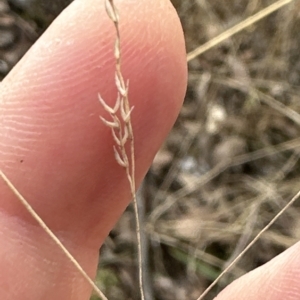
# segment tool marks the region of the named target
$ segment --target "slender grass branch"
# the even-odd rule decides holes
[[[115,68],[115,82],[118,92],[117,100],[113,108],[109,106],[99,94],[99,100],[103,107],[110,115],[112,120],[109,121],[100,116],[100,118],[106,126],[108,126],[111,130],[113,138],[116,144],[113,149],[114,151],[115,158],[118,164],[125,169],[126,174],[130,187],[131,195],[132,195],[135,214],[138,251],[139,279],[139,284],[141,299],[144,300],[143,276],[142,267],[141,235],[140,230],[140,224],[136,194],[135,175],[135,160],[134,137],[131,119],[131,114],[133,109],[130,105],[128,94],[128,82],[125,83],[121,68],[121,39],[119,23],[119,15],[113,0],[105,0],[105,5],[107,14],[114,24],[116,32],[116,37],[114,51],[115,61],[116,59]],[[129,149],[125,146],[129,143]]]
[[[219,35],[213,38],[204,44],[198,47],[189,53],[187,55],[187,60],[188,62],[207,51],[216,46],[225,40],[236,34],[257,22],[286,5],[290,3],[295,0],[279,0],[274,3],[264,9],[263,9],[254,15],[251,16],[234,26],[223,32]]]
[[[300,191],[298,191],[298,193],[280,210],[267,225],[263,228],[247,246],[221,273],[212,283],[201,295],[201,296],[196,299],[198,300],[202,300],[208,293],[217,283],[245,254],[259,239],[277,220],[289,207],[291,207],[300,196]]]
[[[79,263],[62,243],[53,232],[46,224],[23,196],[13,184],[4,173],[4,172],[0,170],[0,176],[6,184],[19,200],[30,214],[50,237],[54,242],[62,251],[76,268],[82,275],[90,285],[98,296],[103,300],[108,300],[101,290],[97,286],[89,276],[84,270]]]

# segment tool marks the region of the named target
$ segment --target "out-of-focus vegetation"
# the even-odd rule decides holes
[[[300,121],[300,6],[297,0],[288,5],[189,62],[189,77],[187,94],[183,108],[172,132],[157,156],[146,178],[139,196],[142,213],[144,231],[143,244],[145,253],[147,299],[172,300],[196,299],[211,282],[245,247],[299,189]],[[4,76],[37,38],[68,1],[10,1],[0,0],[0,51],[0,76]],[[173,0],[183,25],[188,52],[275,2],[270,0],[226,0],[189,0],[179,1]],[[138,289],[134,216],[130,206],[105,242],[101,252],[101,260],[97,280],[109,299],[139,299]],[[234,279],[263,264],[299,240],[300,203],[295,203],[261,238],[232,270],[224,277],[208,296],[209,300]]]
[[[45,0],[0,0],[0,81],[4,78],[12,68],[26,52],[30,47],[57,16],[72,0],[55,0],[51,1]]]
[[[233,260],[299,189],[300,109],[300,41],[298,30],[300,24],[299,3],[295,1],[253,25],[189,62],[189,81],[185,102],[173,131],[156,157],[145,181],[140,199],[146,211],[144,218],[148,249],[147,270],[148,275],[146,287],[153,299],[172,300],[196,299],[229,263]],[[188,52],[263,9],[276,1],[213,0],[207,1],[188,1],[173,1],[183,24]],[[232,280],[263,264],[299,240],[299,203],[295,203],[260,239],[240,261],[219,283],[206,298],[211,299]],[[116,290],[108,288],[105,293],[113,299],[138,299],[138,290],[136,277],[135,256],[131,251],[135,244],[133,214],[129,208],[103,247],[101,264],[102,268],[115,269],[120,279],[118,296],[109,295]]]

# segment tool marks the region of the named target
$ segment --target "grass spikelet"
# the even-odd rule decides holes
[[[135,214],[138,249],[139,279],[139,283],[141,299],[144,300],[143,278],[142,271],[141,237],[140,230],[140,226],[138,210],[136,194],[135,177],[135,166],[134,143],[134,137],[131,119],[131,114],[134,107],[131,107],[128,97],[128,92],[129,84],[127,80],[126,84],[122,74],[121,67],[121,39],[119,25],[119,16],[113,0],[105,0],[105,5],[107,14],[114,24],[116,32],[116,39],[114,49],[114,54],[116,62],[115,65],[116,69],[115,74],[115,83],[118,93],[117,101],[114,108],[108,106],[104,100],[99,95],[99,100],[104,109],[110,114],[111,119],[110,121],[100,117],[104,124],[110,128],[112,133],[113,138],[116,144],[113,148],[114,154],[116,161],[121,167],[125,169],[127,178],[130,186],[130,189],[133,200]],[[129,143],[129,149],[127,153],[126,146]]]

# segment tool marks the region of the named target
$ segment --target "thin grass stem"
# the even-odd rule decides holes
[[[4,173],[4,172],[0,170],[0,176],[6,184],[19,200],[30,214],[50,237],[54,242],[63,252],[71,262],[82,275],[90,285],[98,296],[103,300],[108,300],[103,293],[89,276],[84,270],[78,262],[52,231],[40,217],[28,202],[18,190]]]
[[[217,283],[244,255],[258,240],[277,220],[289,207],[291,207],[300,196],[300,189],[298,192],[275,216],[255,237],[241,253],[225,268],[222,272],[212,283],[201,295],[201,296],[196,299],[198,300],[202,300],[208,293]]]
[[[257,22],[286,5],[290,3],[295,0],[279,0],[254,15],[249,17],[236,25],[223,32],[219,35],[200,46],[195,49],[187,54],[187,60],[188,62],[219,44],[225,40],[236,34]]]
[[[138,250],[139,282],[139,284],[141,299],[145,299],[144,295],[143,280],[142,264],[141,231],[136,193],[135,174],[135,158],[134,137],[131,119],[131,114],[133,109],[130,105],[128,97],[128,81],[126,84],[122,74],[121,61],[121,39],[119,23],[119,17],[118,12],[113,0],[105,0],[105,5],[107,14],[114,24],[116,32],[116,36],[114,52],[116,62],[115,65],[116,71],[115,78],[115,82],[118,92],[118,97],[117,102],[119,102],[115,109],[107,106],[103,99],[99,98],[100,102],[105,110],[110,114],[112,121],[108,121],[100,117],[105,125],[111,128],[113,137],[116,143],[114,147],[114,152],[117,163],[122,167],[124,167],[129,184],[134,207],[136,226],[136,231]],[[129,154],[127,154],[126,145],[125,144],[129,141]]]

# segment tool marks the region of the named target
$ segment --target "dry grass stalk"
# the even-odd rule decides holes
[[[82,275],[90,285],[98,296],[103,300],[108,300],[106,297],[84,270],[78,262],[67,249],[57,237],[53,232],[40,217],[31,206],[28,202],[21,194],[18,190],[1,170],[0,171],[0,176],[7,185],[30,214],[38,223],[50,237],[54,242],[63,252],[76,268]]]
[[[189,53],[188,52],[187,59],[188,62],[229,38],[235,34],[250,26],[258,21],[262,19],[286,5],[292,2],[294,0],[279,0],[274,3],[266,8],[260,11],[256,14],[248,18],[217,36],[217,37],[210,40]],[[300,191],[299,191],[273,218],[254,238],[240,254],[232,261],[212,283],[196,300],[202,300],[227,272],[232,268],[259,239],[277,220],[289,207],[291,207],[300,196]],[[276,103],[276,108],[282,109],[282,105],[279,107],[279,104]],[[293,110],[293,116],[296,114]],[[297,124],[298,118],[297,121],[293,119]],[[288,110],[284,110],[285,113]],[[296,116],[298,117],[298,113]]]
[[[99,94],[99,100],[104,109],[110,114],[112,120],[109,121],[100,116],[100,118],[106,126],[108,126],[111,130],[113,138],[116,144],[113,148],[116,161],[119,165],[125,169],[127,178],[130,186],[130,189],[133,200],[135,214],[138,249],[139,280],[139,284],[141,299],[144,300],[143,276],[142,269],[141,239],[139,218],[137,200],[136,195],[135,174],[134,136],[131,121],[131,114],[133,109],[130,105],[128,97],[128,82],[125,83],[121,69],[121,47],[120,42],[121,40],[119,24],[119,17],[118,12],[113,0],[105,0],[105,5],[108,16],[113,21],[116,32],[116,38],[114,52],[116,63],[115,81],[118,92],[117,100],[114,107],[108,106]],[[128,141],[129,143],[128,155],[126,147]]]
[[[286,5],[290,3],[295,0],[280,0],[260,11],[256,14],[248,18],[229,29],[221,33],[221,34],[205,43],[189,53],[188,52],[187,59],[188,62],[207,51],[212,48],[218,45],[225,40],[238,33],[246,28],[250,26]]]
[[[121,58],[120,43],[119,18],[115,7],[113,1],[105,1],[106,10],[108,15],[114,23],[115,25],[117,37],[115,47],[116,69],[116,84],[119,94],[114,108],[109,107],[99,95],[99,99],[105,110],[109,112],[113,119],[113,122],[110,122],[101,117],[100,117],[104,124],[111,128],[112,130],[113,137],[118,147],[114,147],[114,152],[116,160],[121,166],[125,168],[131,191],[134,202],[134,206],[136,214],[138,247],[140,275],[140,284],[141,298],[144,299],[144,295],[142,283],[142,278],[141,265],[142,260],[141,256],[140,229],[138,216],[137,203],[135,192],[135,172],[134,149],[134,144],[133,133],[130,116],[133,108],[130,108],[128,97],[128,84],[125,84],[121,71]],[[97,295],[104,300],[108,300],[107,298],[83,269],[77,261],[46,224],[34,210],[25,198],[21,194],[5,174],[0,169],[0,176],[3,180],[16,196],[26,209],[50,237],[69,259],[91,286]],[[128,140],[130,140],[130,158],[128,158],[125,145]],[[117,112],[120,113],[121,119],[117,116]]]
[[[273,218],[255,237],[241,253],[225,268],[222,272],[213,282],[201,295],[197,300],[202,300],[207,294],[218,282],[237,262],[241,259],[248,250],[252,247],[254,243],[256,243],[263,233],[265,233],[277,220],[289,207],[291,207],[300,196],[300,190]]]
[[[109,112],[112,117],[112,121],[108,121],[102,118],[103,122],[112,129],[112,133],[117,145],[114,149],[117,162],[126,169],[127,176],[133,174],[129,179],[131,190],[133,190],[133,197],[136,205],[135,190],[134,175],[134,152],[131,152],[131,158],[129,159],[126,152],[125,145],[126,141],[130,139],[133,148],[133,140],[132,129],[130,121],[131,110],[129,105],[127,96],[128,86],[124,81],[121,73],[120,58],[120,40],[118,22],[119,20],[112,0],[105,0],[107,12],[114,23],[117,31],[117,38],[115,50],[116,61],[116,83],[118,88],[119,94],[115,107],[111,108],[100,98],[100,101],[105,109]],[[247,27],[264,18],[269,14],[292,2],[294,0],[279,0],[270,6],[228,30],[188,54],[188,62],[192,59],[224,41]],[[13,185],[0,169],[0,176],[6,183],[26,208],[55,242],[65,253],[84,276],[84,270],[80,270],[80,265],[76,266],[77,262],[61,243],[46,225],[33,210],[29,204]],[[259,238],[278,218],[282,213],[298,199],[299,193],[297,194],[272,220],[247,247],[224,271],[213,283],[197,300],[201,300],[217,282],[245,253]],[[98,295],[103,299],[107,299],[95,285],[93,282],[90,282]],[[139,225],[138,218],[136,215],[137,221],[137,232],[139,232]],[[119,111],[121,115],[121,119],[118,118],[117,113]],[[221,172],[224,169],[220,167],[217,173]],[[92,280],[86,275],[88,281]],[[123,149],[125,152],[125,156],[123,156]],[[122,96],[124,98],[122,104]],[[133,173],[130,173],[132,169]]]

